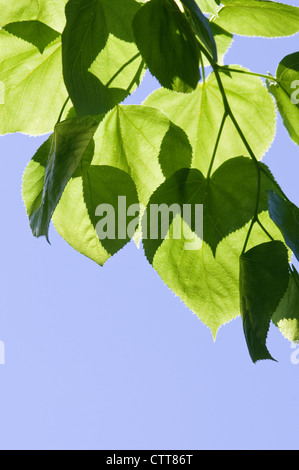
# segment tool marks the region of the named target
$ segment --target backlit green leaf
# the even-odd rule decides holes
[[[192,167],[200,170],[203,174],[207,173],[215,145],[216,139],[224,111],[223,101],[213,72],[205,84],[199,84],[195,92],[189,95],[178,94],[162,89],[157,90],[145,100],[144,105],[155,107],[165,112],[172,121],[186,132],[193,148],[194,157]],[[261,159],[270,146],[274,138],[276,129],[276,112],[273,100],[260,79],[253,76],[233,72],[229,74],[221,73],[222,79],[230,106],[244,134],[257,158]],[[240,156],[249,156],[248,151],[245,147],[230,119],[226,120],[215,161],[215,169],[229,158]]]
[[[299,32],[299,8],[284,4],[267,0],[220,0],[224,7],[220,9],[218,18],[215,20],[220,26],[234,34],[249,36],[276,37],[289,36]]]
[[[1,0],[0,19],[0,28],[10,23],[26,21],[38,21],[43,23],[60,32],[61,33],[65,24],[65,6],[68,0],[29,0],[31,1],[23,0],[14,1],[10,0]]]
[[[187,138],[183,131],[172,124],[165,114],[156,109],[144,106],[120,105],[110,112],[101,124],[95,135],[95,153],[92,165],[100,164],[114,166],[123,170],[130,174],[136,186],[140,202],[145,206],[153,192],[164,180],[164,174],[169,175],[171,171],[173,159],[175,159],[175,169],[190,167],[191,149]]]
[[[204,14],[205,13],[210,13],[216,15],[217,15],[218,6],[215,0],[195,0],[197,4]]]
[[[173,236],[173,225],[171,225],[168,239],[166,238],[156,252],[153,261],[153,266],[164,282],[186,305],[192,311],[197,315],[204,324],[210,328],[215,339],[218,330],[221,326],[240,315],[239,282],[239,259],[249,227],[249,223],[238,231],[231,234],[219,243],[215,258],[210,247],[204,242],[201,248],[194,250],[190,249],[190,241],[197,245],[198,240],[187,224],[183,222],[185,237],[176,240]],[[269,217],[267,211],[259,215],[261,221],[274,238],[282,239],[281,234]],[[249,248],[261,243],[267,242],[268,238],[259,226],[255,225],[249,244]]]
[[[4,86],[3,100],[0,105],[0,134],[19,132],[32,135],[46,134],[52,131],[57,120],[61,109],[67,97],[67,92],[63,81],[61,59],[61,42],[59,37],[47,46],[41,55],[37,47],[10,34],[4,30],[0,30],[0,81]]]

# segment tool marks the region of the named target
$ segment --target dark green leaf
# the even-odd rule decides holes
[[[66,8],[67,24],[62,36],[62,48],[64,75],[65,82],[78,116],[94,115],[106,113],[118,103],[124,100],[139,84],[143,70],[143,63],[137,48],[134,43],[131,22],[141,5],[134,0],[113,0],[92,0],[88,3],[84,0],[70,0]]]
[[[40,21],[25,21],[21,22],[11,23],[2,28],[11,34],[24,40],[32,44],[37,47],[41,54],[42,54],[47,46],[56,39],[60,36],[60,33],[54,30]]]
[[[162,142],[160,151],[159,156],[159,162],[161,166],[164,176],[168,178],[177,171],[182,168],[190,168],[192,161],[192,148],[189,142],[188,138],[185,133],[180,127],[176,126],[172,123],[170,123],[170,126]]]
[[[271,319],[287,289],[289,281],[289,273],[288,254],[285,245],[279,241],[271,241],[257,246],[244,253],[240,258],[240,301],[243,326],[249,352],[253,362],[264,359],[273,359],[266,346],[266,342]]]
[[[199,65],[199,47],[195,36],[187,20],[178,7],[174,0],[151,0],[144,4],[133,20],[133,29],[137,45],[150,71],[159,81],[163,87],[181,92],[188,93],[195,89],[200,78]]]
[[[186,13],[188,18],[199,41],[201,46],[204,50],[210,56],[213,61],[217,62],[218,59],[217,54],[217,49],[213,33],[211,29],[210,24],[206,17],[202,13],[195,0],[182,0],[182,2],[186,8]]]
[[[299,208],[289,201],[287,201],[280,196],[274,191],[268,191],[269,203],[269,214],[271,218],[280,229],[284,237],[286,243],[289,247],[294,253],[297,259],[299,260]]]
[[[56,125],[54,133],[40,151],[43,158],[46,148],[48,151],[47,162],[45,172],[42,193],[38,193],[37,198],[31,206],[29,215],[31,228],[33,233],[36,237],[44,236],[48,237],[49,224],[53,214],[65,188],[70,179],[77,169],[85,152],[89,145],[98,126],[98,120],[91,118],[85,118],[81,120],[73,119],[65,121]],[[28,174],[23,181],[27,181],[24,191],[30,191],[30,183],[28,186]],[[39,153],[36,158],[39,159]]]

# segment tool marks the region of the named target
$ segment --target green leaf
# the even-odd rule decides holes
[[[113,0],[92,0],[87,4],[85,0],[69,0],[66,9],[67,24],[62,36],[62,42],[64,77],[69,94],[79,117],[105,113],[122,101],[139,85],[143,69],[142,59],[134,42],[131,24],[134,16],[141,5],[134,0]]]
[[[164,180],[163,172],[168,175],[171,171],[174,158],[176,169],[190,166],[191,150],[189,142],[182,130],[172,124],[166,115],[155,109],[144,106],[120,105],[110,112],[99,127],[95,135],[95,153],[92,163],[94,165],[102,164],[117,167],[130,174],[136,186],[141,204],[146,206],[150,197],[154,191]]]
[[[67,97],[67,92],[63,81],[61,61],[61,43],[59,37],[47,46],[42,55],[35,46],[10,34],[4,30],[0,30],[0,80],[4,87],[4,104],[0,104],[0,134],[19,132],[32,135],[46,134],[52,131],[57,120],[61,109]]]
[[[217,50],[215,40],[212,31],[210,27],[210,23],[200,10],[195,0],[182,0],[182,1],[186,15],[199,41],[201,48],[204,52],[208,53],[211,58],[214,62],[217,62]]]
[[[25,21],[21,22],[11,23],[2,28],[11,34],[24,40],[32,44],[37,48],[42,55],[47,46],[61,35],[59,33],[43,23],[36,21]]]
[[[273,191],[268,191],[269,201],[269,214],[271,218],[281,231],[284,237],[286,243],[293,252],[299,261],[299,208],[289,201],[287,201]]]
[[[50,138],[49,150],[44,178],[44,184],[41,192],[38,193],[29,213],[30,223],[34,237],[46,236],[48,240],[48,235],[49,225],[53,214],[65,188],[70,179],[77,169],[86,150],[91,141],[98,126],[98,120],[90,118],[86,118],[82,120],[73,119],[65,121],[56,125],[54,133]],[[24,183],[24,197],[26,200],[26,192],[31,192],[31,167],[28,169],[29,175],[25,174]],[[45,147],[43,146],[42,155]]]
[[[165,173],[171,170],[170,162],[175,156],[175,167],[178,168],[190,165],[192,149],[183,131],[174,126],[164,114],[152,108],[137,106],[118,106],[108,114],[100,124],[94,136],[81,158],[77,168],[67,185],[52,218],[55,228],[64,239],[79,252],[101,265],[122,246],[126,243],[129,239],[99,240],[96,230],[95,208],[102,203],[110,203],[117,200],[119,196],[127,196],[128,201],[134,203],[140,201],[142,205],[146,205],[151,194],[164,180],[160,162]],[[24,176],[23,193],[27,210],[29,216],[41,206],[47,162],[51,147],[51,138],[44,143],[28,166]],[[104,167],[114,167],[105,173]],[[135,193],[138,188],[138,199]],[[96,169],[101,167],[101,173]]]
[[[185,236],[180,239],[173,238],[173,223],[168,235],[156,252],[153,261],[153,266],[164,282],[186,305],[192,311],[197,315],[204,324],[210,328],[215,339],[219,327],[240,315],[239,282],[239,260],[248,230],[249,224],[225,238],[219,243],[215,258],[210,247],[204,242],[201,248],[195,250],[185,249],[190,246],[190,241],[194,240],[194,244],[197,245],[198,239],[186,223],[182,221]],[[269,217],[268,212],[264,212],[258,216],[266,228],[275,238],[282,239],[281,234]],[[250,239],[249,247],[268,241],[268,237],[256,223]]]
[[[215,0],[195,0],[202,12],[206,13],[210,13],[216,15],[217,15],[218,7],[217,2],[216,4]]]
[[[268,87],[273,96],[275,97],[278,109],[282,117],[284,125],[288,131],[290,136],[295,143],[299,145],[299,91],[298,93],[299,85],[299,52],[296,52],[285,57],[279,65],[276,73],[277,83],[274,83],[269,80],[267,81]]]
[[[0,28],[10,23],[28,21],[38,21],[43,23],[60,32],[63,30],[65,23],[65,6],[68,0],[30,0],[30,3],[26,0],[19,0],[15,1],[7,0],[1,0],[0,19]]]
[[[195,35],[191,29],[187,20],[182,13],[174,0],[151,0],[143,5],[141,9],[136,14],[133,21],[133,29],[136,42],[139,49],[150,71],[159,81],[163,87],[185,93],[188,93],[195,89],[200,78],[199,65],[199,48]]]
[[[290,279],[288,289],[280,303],[272,318],[273,323],[278,327],[281,332],[286,338],[292,342],[299,342],[299,275],[295,267],[292,265]]]
[[[65,190],[54,214],[53,219],[54,226],[60,235],[73,247],[80,253],[88,257],[101,266],[114,254],[127,244],[130,238],[126,233],[119,238],[119,230],[123,231],[125,225],[118,225],[118,221],[122,219],[124,213],[120,210],[123,204],[119,202],[119,198],[125,198],[126,208],[133,204],[139,207],[136,189],[130,176],[125,172],[116,168],[107,166],[97,166],[89,165],[80,177],[72,178]],[[101,213],[101,217],[96,215],[98,207],[102,205],[109,205],[108,214]],[[103,239],[106,233],[100,234],[97,224],[101,223],[103,232],[107,231],[107,238]],[[132,217],[128,217],[126,224],[131,223]],[[108,221],[106,227],[106,216]]]
[[[249,250],[240,257],[240,298],[243,326],[249,352],[253,362],[264,359],[273,359],[270,354],[266,346],[266,341],[272,315],[273,315],[286,291],[289,283],[289,273],[288,254],[285,245],[279,241],[273,241],[261,244]]]
[[[156,219],[152,218],[151,207],[162,207],[166,204],[169,209],[175,204],[180,207],[180,213],[183,214],[184,204],[203,205],[203,239],[211,248],[214,255],[216,254],[216,249],[222,239],[226,238],[229,234],[243,227],[255,214],[255,203],[257,191],[257,175],[255,163],[250,158],[238,157],[229,160],[217,169],[210,179],[205,179],[200,171],[184,169],[177,172],[160,186],[151,197],[149,202],[146,222],[147,232],[147,237],[144,241],[145,253],[150,263],[152,263],[155,253],[168,232],[162,234],[161,219],[158,225]],[[267,189],[275,186],[274,181],[262,173],[259,212],[267,210],[268,204]],[[157,224],[160,236],[153,240],[150,236],[152,224]],[[174,215],[170,213],[170,221],[172,222]],[[195,227],[191,224],[190,228],[195,232]],[[194,206],[191,212],[194,213]]]
[[[225,6],[218,12],[218,18],[214,21],[220,26],[234,34],[249,36],[276,37],[290,36],[299,32],[299,8],[292,6],[267,0],[224,0],[220,2]]]
[[[145,100],[144,105],[155,107],[166,113],[172,122],[183,129],[186,133],[193,148],[194,157],[192,167],[200,170],[203,174],[207,174],[224,111],[223,101],[214,75],[212,72],[205,84],[199,84],[196,91],[189,95],[178,94],[162,89],[156,91]],[[222,79],[230,106],[244,134],[257,158],[261,159],[270,146],[274,138],[276,129],[276,112],[273,99],[259,78],[244,74],[233,72],[229,74],[221,73]],[[225,124],[214,164],[216,168],[229,158],[240,156],[249,156],[248,152],[229,117]]]

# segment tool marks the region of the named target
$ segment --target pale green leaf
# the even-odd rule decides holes
[[[67,97],[67,92],[63,81],[61,59],[61,44],[60,37],[46,47],[42,55],[33,45],[10,34],[4,30],[0,30],[0,80],[4,88],[3,104],[0,104],[0,134],[19,132],[32,135],[46,134],[52,131],[57,120],[61,109]]]
[[[231,234],[219,243],[215,258],[210,247],[205,242],[200,249],[195,250],[185,249],[193,238],[196,244],[196,238],[185,222],[184,224],[185,238],[173,239],[173,223],[170,229],[169,238],[164,240],[154,256],[153,266],[167,286],[185,303],[187,307],[197,315],[203,323],[210,328],[215,339],[219,327],[240,315],[239,282],[239,260],[249,226],[248,224],[238,231]],[[259,215],[261,221],[274,238],[282,239],[281,234],[269,217],[267,211]],[[255,225],[248,248],[267,241],[268,238],[259,226]]]
[[[153,192],[164,180],[163,170],[165,174],[171,173],[173,158],[175,158],[175,168],[177,169],[190,166],[191,150],[188,140],[182,130],[173,125],[166,115],[156,109],[144,106],[120,105],[110,112],[101,124],[95,135],[95,154],[92,165],[100,164],[114,166],[123,170],[130,174],[137,188],[140,202],[145,206]],[[181,154],[177,153],[178,148]]]
[[[37,199],[34,204],[34,208],[29,215],[30,223],[33,233],[36,237],[45,236],[48,240],[48,235],[49,225],[53,214],[65,188],[70,179],[76,171],[81,161],[84,154],[88,147],[99,124],[98,120],[91,118],[83,119],[71,119],[60,123],[56,125],[53,135],[49,139],[51,142],[46,164],[42,194],[38,194]],[[24,178],[25,194],[28,186],[26,172]],[[28,171],[31,173],[31,166]]]
[[[65,6],[68,0],[23,0],[1,0],[0,17],[0,28],[10,23],[22,21],[32,21],[36,20],[43,23],[60,32],[61,33],[65,24]]]
[[[299,31],[299,8],[284,4],[267,0],[220,0],[224,7],[219,11],[218,16],[215,22],[227,30],[234,34],[249,36],[274,37],[278,37],[289,36],[295,34]]]
[[[178,94],[164,89],[159,89],[147,98],[144,104],[155,107],[165,112],[172,121],[186,132],[193,148],[194,157],[192,167],[200,170],[203,174],[207,173],[224,111],[223,101],[214,75],[212,72],[205,84],[199,84],[196,91],[189,95]],[[270,146],[274,138],[276,129],[276,114],[275,105],[271,96],[259,78],[241,73],[221,73],[222,79],[230,106],[244,134],[257,158],[261,159]],[[215,161],[215,168],[219,166],[229,158],[240,156],[249,156],[244,144],[229,117],[225,123]]]
[[[195,0],[197,4],[203,13],[210,13],[214,15],[217,15],[218,6],[215,0]]]

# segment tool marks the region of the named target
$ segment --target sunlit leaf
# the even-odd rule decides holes
[[[219,12],[219,16],[215,21],[221,26],[234,34],[249,36],[276,37],[289,36],[299,32],[299,8],[281,3],[267,0],[220,0],[224,7]]]

